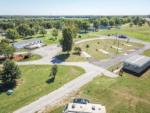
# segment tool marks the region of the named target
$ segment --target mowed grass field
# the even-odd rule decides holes
[[[34,54],[30,57],[25,59],[24,59],[19,62],[23,62],[32,61],[38,60],[42,58],[40,55]]]
[[[150,57],[150,49],[146,50],[143,54],[146,56]]]
[[[121,55],[127,53],[133,52],[133,51],[142,47],[143,47],[143,44],[129,42],[120,40],[118,41],[119,40],[109,39],[104,39],[100,40],[97,40],[84,42],[76,45],[75,44],[73,48],[76,47],[80,47],[82,51],[85,51],[87,53],[93,58],[97,60],[102,60],[112,58],[118,55]],[[72,50],[69,55],[66,53],[60,53],[57,58],[65,61],[72,62],[86,61],[88,59],[85,56],[81,55],[74,55],[74,50]],[[116,49],[118,47],[122,50],[120,51]],[[115,48],[114,48],[112,47],[117,47]],[[88,45],[89,47],[86,46]],[[118,45],[119,42],[119,46]],[[105,53],[106,52],[108,53]]]
[[[11,96],[7,96],[6,92],[1,92],[0,95],[0,113],[11,113],[17,109],[28,104],[47,94],[55,90],[71,80],[72,80],[84,73],[84,70],[78,67],[66,66],[58,66],[58,72],[56,76],[55,82],[51,83],[47,83],[47,81],[49,78],[49,77],[51,66],[47,65],[30,65],[28,66],[20,66],[22,74],[22,75],[19,81],[19,85],[15,88],[14,89],[14,94]]]
[[[137,77],[124,72],[123,76],[117,78],[99,77],[96,78],[91,82],[86,85],[80,89],[80,91],[75,94],[75,97],[87,98],[88,99],[94,103],[98,103],[106,106],[107,113],[149,113],[150,111],[150,68],[148,71],[144,73],[141,77]],[[63,106],[62,106],[60,107],[59,107],[48,113],[61,113],[63,110]],[[119,63],[119,64],[112,66],[109,70],[118,68],[122,63]],[[149,56],[150,56],[150,50],[146,50],[143,54]]]
[[[75,46],[79,46],[82,50],[83,51],[87,52],[90,55],[95,59],[100,60],[115,57],[113,56],[120,55],[126,53],[131,52],[131,50],[133,50],[137,49],[141,47],[143,47],[143,45],[141,44],[129,42],[120,40],[119,41],[117,40],[109,39],[105,39],[103,40],[98,40],[85,42],[77,45]],[[118,46],[121,50],[122,51],[117,50],[116,48],[118,48]],[[87,48],[86,46],[88,45],[89,47]],[[117,47],[115,48],[113,48],[113,47]],[[104,51],[104,52],[102,51],[103,49]],[[118,45],[119,42],[119,46]],[[106,52],[108,53],[105,53]]]
[[[106,106],[107,113],[149,113],[150,109],[150,70],[149,70],[142,76],[138,78],[138,77],[133,76],[126,73],[121,77],[115,78],[114,79],[106,77],[98,77],[93,80],[93,81],[86,85],[79,91],[75,97],[88,98],[91,102],[101,104]],[[60,113],[63,111],[63,107],[60,107],[49,113]]]
[[[121,29],[115,28],[110,29],[112,30],[105,29],[101,29],[97,32],[90,32],[86,34],[81,34],[82,38],[88,38],[97,37],[101,35],[105,35],[124,34],[129,36],[135,38],[146,41],[150,42],[150,27],[146,24],[140,27],[138,26],[134,26],[130,27],[128,23],[127,25],[124,25],[119,28]],[[79,38],[78,40],[80,40]]]

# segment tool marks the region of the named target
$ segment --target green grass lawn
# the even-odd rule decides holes
[[[150,42],[150,28],[146,23],[145,25],[141,27],[137,26],[129,27],[129,24],[125,25],[124,25],[119,28],[121,29],[117,28],[112,28],[111,30],[105,29],[101,29],[97,32],[87,32],[89,33],[78,34],[78,36],[74,39],[75,41],[84,39],[88,38],[92,38],[97,37],[104,35],[124,34],[129,36],[132,37],[140,39],[146,41]],[[49,45],[50,44],[59,43],[59,39],[60,40],[62,36],[62,32],[60,29],[58,33],[57,40],[56,38],[52,36],[52,29],[47,29],[47,34],[43,36],[44,35],[38,34],[35,35],[28,38],[42,38],[45,44]],[[80,38],[79,39],[79,35],[82,37]],[[19,38],[18,41],[20,40]]]
[[[129,51],[127,50],[131,50],[136,49],[144,46],[141,44],[134,43],[130,42],[128,43],[125,41],[119,41],[119,48],[122,48],[122,52],[120,51],[121,52],[117,52],[117,49],[112,48],[112,46],[118,47],[118,41],[116,40],[110,39],[108,40],[98,40],[86,42],[76,45],[77,46],[78,46],[84,51],[85,51],[94,58],[98,60],[104,59],[111,58],[117,55],[123,54],[127,52]],[[98,50],[100,49],[105,50],[105,51],[109,53],[110,54],[106,54]],[[89,45],[89,48],[86,47],[86,45]],[[131,45],[132,46],[127,46],[127,45]]]
[[[60,53],[57,57],[57,58],[63,60],[61,61],[71,62],[75,62],[86,61],[86,58],[80,55],[74,55],[73,52],[73,51],[69,53],[71,54],[69,54],[65,52]]]
[[[20,80],[19,81],[20,84],[14,89],[14,94],[11,96],[7,96],[6,93],[0,93],[0,113],[11,113],[15,110],[21,107],[30,103],[35,100],[36,100],[42,96],[47,94],[55,90],[71,80],[74,79],[84,73],[84,70],[78,67],[66,66],[58,66],[58,72],[56,76],[55,82],[53,83],[48,84],[46,81],[47,81],[49,77],[50,71],[51,66],[45,65],[32,65],[28,66],[21,66],[22,76]]]
[[[114,78],[114,79],[106,77],[98,77],[94,79],[94,80],[83,87],[82,87],[80,91],[75,94],[75,97],[81,97],[86,98],[90,100],[94,103],[98,103],[106,106],[107,113],[149,113],[150,109],[150,70],[149,70],[140,77],[136,77],[132,75],[125,73],[124,73],[122,77]],[[64,107],[62,106],[60,107],[59,107],[48,113],[60,113],[62,112]],[[123,63],[119,63],[109,68],[110,72],[112,69],[114,70],[121,66],[122,64]],[[148,50],[143,53],[144,54],[150,57],[150,53],[149,50]]]
[[[120,55],[125,53],[130,52],[129,50],[137,49],[141,47],[143,47],[143,45],[141,44],[129,42],[128,43],[125,41],[119,41],[119,48],[122,48],[122,51],[117,52],[117,49],[112,48],[111,46],[115,46],[116,48],[118,45],[118,41],[116,40],[110,39],[108,40],[98,40],[90,41],[75,45],[74,45],[73,49],[76,45],[76,47],[80,47],[82,51],[85,51],[86,52],[94,58],[94,59],[99,60],[107,59],[115,57],[116,55]],[[75,55],[73,54],[74,50],[72,50],[69,55],[66,53],[60,53],[62,54],[58,55],[58,59],[59,59],[70,62],[75,62],[84,61],[88,60],[83,56],[81,55],[79,56],[80,55]],[[100,51],[99,50],[99,49],[104,50],[110,54],[106,54]],[[89,45],[89,48],[85,47],[88,45]],[[127,45],[131,45],[132,46],[127,46]]]
[[[149,49],[145,51],[144,52],[143,54],[149,57],[150,57],[150,49]]]
[[[98,103],[106,106],[107,113],[149,113],[150,109],[150,70],[140,77],[136,77],[128,74],[126,72],[122,77],[114,78],[114,79],[106,77],[98,77],[94,79],[94,80],[83,87],[81,89],[76,95],[76,97],[86,98],[90,100],[90,101],[94,103]],[[60,113],[63,109],[63,107],[60,107],[49,113]]]
[[[129,27],[128,23],[127,25],[123,25],[120,29],[116,28],[112,28],[111,30],[105,29],[101,29],[97,32],[91,32],[84,34],[80,34],[81,36],[81,38],[77,38],[76,40],[78,40],[86,38],[90,38],[97,37],[101,35],[105,35],[118,34],[123,34],[127,35],[131,37],[137,38],[142,40],[150,42],[150,28],[146,23],[145,25],[141,27],[137,26]]]
[[[20,62],[32,61],[41,59],[42,57],[40,55],[34,54],[30,57],[22,60]]]
[[[150,27],[147,25],[141,26],[143,27],[138,27],[136,26],[130,27],[127,25],[128,26],[124,26],[119,29],[114,28],[110,30],[103,30],[99,32],[101,35],[116,34],[125,34],[131,37],[137,38],[142,40],[150,42]]]

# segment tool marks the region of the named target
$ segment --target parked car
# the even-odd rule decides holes
[[[75,98],[77,99],[73,99],[73,103],[85,104],[90,103],[89,100],[80,98]]]
[[[129,38],[125,35],[118,35],[118,38],[123,38],[124,39]]]

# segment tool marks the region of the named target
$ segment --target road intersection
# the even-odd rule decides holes
[[[60,65],[73,66],[77,66],[83,68],[85,71],[85,73],[77,78],[73,80],[56,90],[52,92],[47,95],[40,98],[34,102],[19,109],[14,112],[15,113],[34,113],[40,110],[42,110],[47,106],[54,106],[61,101],[67,97],[72,92],[77,90],[83,86],[84,85],[91,81],[97,76],[105,75],[106,76],[114,78],[118,76],[118,75],[115,74],[108,71],[107,72],[107,68],[113,65],[123,61],[132,56],[137,54],[141,54],[145,50],[150,48],[150,43],[144,42],[143,41],[131,38],[130,41],[144,44],[144,47],[127,55],[123,55],[115,57],[115,58],[103,61],[99,61],[83,62],[62,62],[56,59],[56,62],[52,62],[56,55],[61,51],[61,47],[60,47],[57,45],[56,44],[52,45],[37,49],[38,50],[33,50],[32,53],[38,54],[42,56],[43,58],[39,60],[35,61],[25,62],[19,62],[18,65],[53,65],[54,63]],[[84,39],[86,40],[76,41],[75,44],[77,44],[82,43],[88,41],[97,40],[115,38],[113,37],[99,37],[101,38]]]

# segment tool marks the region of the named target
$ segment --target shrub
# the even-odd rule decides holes
[[[75,47],[74,50],[74,54],[81,55],[81,48],[79,47]]]
[[[91,47],[87,44],[86,47],[87,48]]]

